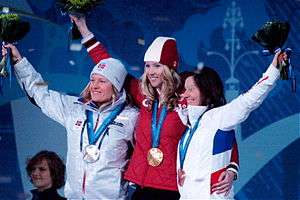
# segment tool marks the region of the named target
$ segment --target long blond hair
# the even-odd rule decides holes
[[[181,84],[180,77],[174,69],[170,69],[167,65],[163,65],[163,79],[159,97],[160,104],[164,104],[168,106],[168,109],[174,109],[177,105],[179,97],[177,93],[176,92]],[[156,89],[151,86],[151,84],[148,79],[145,70],[144,72],[140,83],[140,87],[142,91],[142,93],[150,100],[151,104],[157,95],[157,92],[154,90]]]

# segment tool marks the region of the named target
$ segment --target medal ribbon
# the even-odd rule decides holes
[[[11,56],[11,49],[9,48],[7,48],[6,60],[7,64],[6,62],[6,68],[8,72],[9,78],[9,82],[11,88],[12,76],[12,71],[11,58],[12,54]]]
[[[152,148],[156,148],[159,146],[160,140],[160,134],[162,125],[166,117],[167,113],[167,106],[165,105],[162,106],[162,110],[161,110],[158,122],[158,125],[157,122],[157,116],[158,106],[158,102],[159,101],[155,100],[154,101],[152,112],[152,126],[151,124],[152,132]]]
[[[199,121],[203,115],[203,113],[197,120],[194,126],[190,128],[187,128],[180,141],[179,151],[180,165],[180,169],[183,169],[183,166],[185,159],[187,151],[188,148],[191,140],[193,136],[193,135],[197,129],[199,125]],[[189,135],[186,142],[185,141],[185,145],[184,146],[184,141],[186,136],[189,132]]]
[[[105,131],[108,126],[120,113],[123,109],[125,105],[126,104],[120,104],[110,113],[108,117],[106,117],[99,128],[98,128],[96,132],[94,132],[93,127],[93,112],[89,110],[86,110],[87,118],[87,128],[89,144],[91,144],[95,145],[98,140],[103,132]]]

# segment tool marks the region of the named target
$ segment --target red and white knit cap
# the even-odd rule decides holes
[[[176,41],[174,38],[166,37],[157,37],[152,43],[147,50],[145,54],[144,59],[145,62],[150,61],[152,61],[160,63],[164,65],[167,65],[169,68],[176,69],[178,65],[179,59],[178,51],[177,50]]]

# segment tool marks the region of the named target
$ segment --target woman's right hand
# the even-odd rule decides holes
[[[89,35],[90,33],[91,35],[91,33],[88,28],[86,24],[86,20],[84,16],[80,17],[78,17],[74,15],[69,15],[72,22],[74,22],[76,25],[83,38]]]
[[[8,47],[11,51],[11,57],[14,64],[18,63],[22,58],[21,54],[20,53],[16,47],[15,45],[11,44],[5,44],[7,45],[2,45],[2,55],[3,57],[7,55],[8,51],[7,52]]]

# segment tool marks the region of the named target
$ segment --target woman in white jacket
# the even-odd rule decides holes
[[[190,127],[182,137],[178,145],[177,168],[177,178],[179,191],[182,199],[234,199],[233,187],[224,193],[220,192],[225,186],[221,186],[217,184],[220,174],[225,171],[230,161],[230,158],[236,126],[247,118],[250,113],[260,105],[274,85],[279,76],[280,72],[277,68],[277,63],[279,52],[274,57],[271,64],[260,80],[246,93],[241,95],[226,105],[222,81],[217,72],[208,67],[205,67],[197,73],[187,78],[185,82],[185,91],[183,96],[187,101],[188,105],[187,109],[181,111],[181,120]],[[286,54],[282,53],[279,60],[286,59]]]
[[[7,52],[6,48],[10,48],[12,53],[12,58],[17,79],[27,92],[29,96],[33,98],[37,104],[45,114],[65,127],[67,131],[67,143],[68,147],[66,167],[67,178],[64,190],[65,196],[69,199],[125,199],[127,192],[127,184],[122,178],[123,170],[128,160],[127,152],[129,143],[131,143],[133,138],[133,131],[138,113],[136,109],[128,105],[126,101],[126,94],[123,85],[127,73],[125,68],[119,60],[111,58],[103,60],[95,66],[90,76],[90,82],[82,93],[81,98],[73,96],[65,95],[49,89],[39,73],[35,71],[31,64],[22,56],[14,45],[9,44],[2,48],[2,53],[4,56]]]

